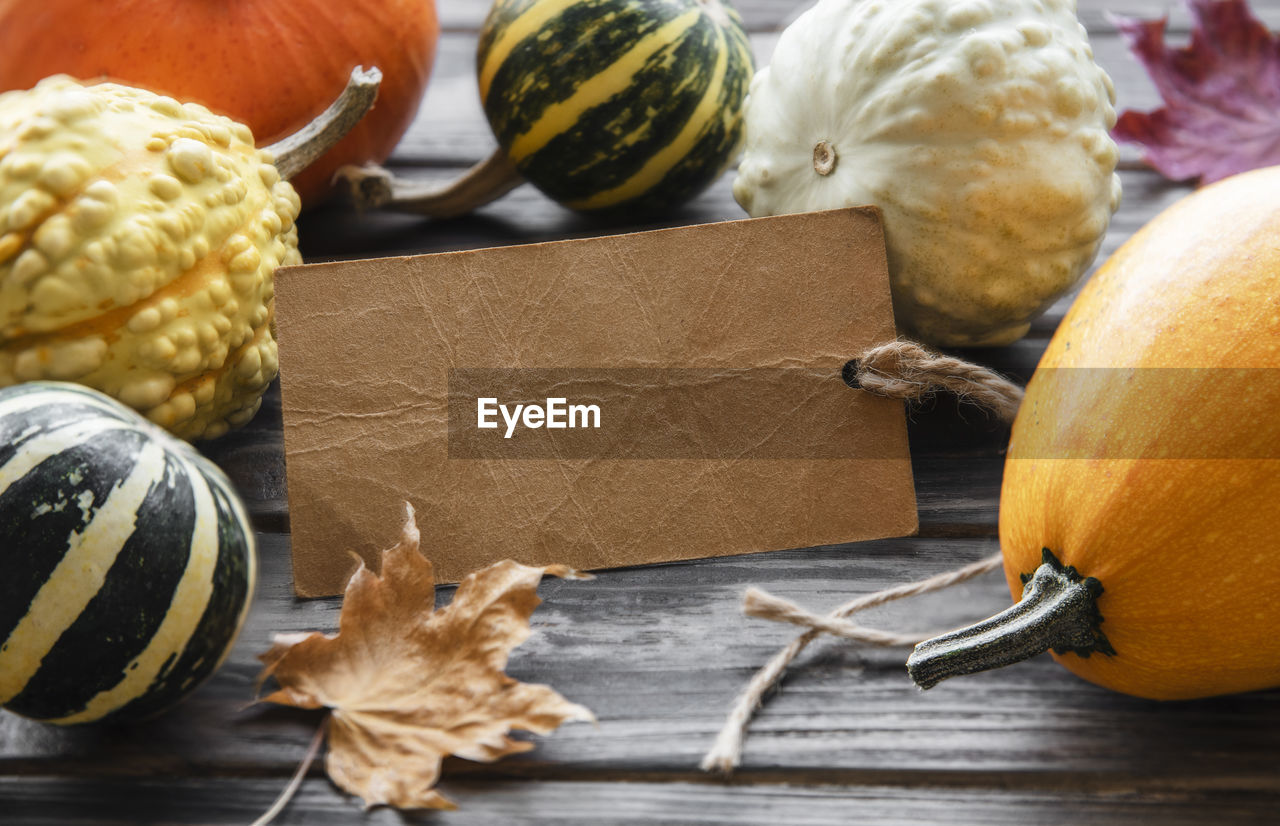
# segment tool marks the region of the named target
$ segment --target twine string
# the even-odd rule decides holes
[[[700,765],[703,770],[729,774],[739,765],[749,723],[765,696],[799,654],[822,633],[829,633],[867,644],[881,646],[913,645],[935,635],[878,630],[852,623],[848,618],[863,610],[904,598],[942,590],[997,568],[1003,557],[998,553],[973,563],[918,581],[895,586],[850,600],[822,617],[753,586],[746,592],[742,609],[747,616],[795,624],[807,629],[771,658],[749,682],[732,704],[724,725]],[[953,357],[934,353],[913,342],[900,340],[871,348],[845,366],[845,380],[851,385],[876,394],[915,403],[943,389],[953,393],[992,412],[1003,421],[1012,422],[1024,394],[1021,388],[993,371]]]
[[[1023,398],[1022,388],[990,369],[950,356],[934,353],[916,343],[905,340],[897,340],[870,348],[845,367],[846,382],[875,394],[911,402],[919,402],[940,391],[948,391],[967,401],[990,411],[1003,421],[1011,423]]]
[[[742,607],[744,615],[756,618],[788,623],[856,641],[879,646],[913,645],[935,635],[889,632],[867,627],[832,615],[822,616],[811,613],[789,601],[752,587],[745,594]]]

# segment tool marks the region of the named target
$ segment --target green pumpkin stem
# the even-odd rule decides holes
[[[1104,591],[1097,578],[1083,576],[1072,566],[1063,566],[1050,549],[1044,548],[1042,564],[1032,573],[1022,575],[1024,590],[1020,601],[1005,611],[974,625],[927,640],[917,645],[907,661],[909,676],[924,690],[948,678],[998,668],[1025,660],[1051,650],[1060,654],[1072,652],[1085,658],[1096,652],[1112,656],[1116,653],[1100,628],[1103,619],[1097,607],[1097,599]]]

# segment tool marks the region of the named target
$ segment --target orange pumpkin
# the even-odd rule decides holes
[[[329,105],[342,91],[354,65],[379,66],[384,78],[376,107],[343,141],[292,182],[306,203],[313,203],[327,193],[333,172],[344,163],[382,162],[390,153],[415,116],[429,76],[439,31],[433,0],[364,0],[358,3],[325,0],[250,0],[176,3],[169,0],[115,0],[109,3],[77,0],[0,0],[0,91],[28,88],[47,75],[66,73],[83,80],[105,76],[203,105],[249,125],[260,147],[296,132]]]
[[[920,644],[908,664],[914,678],[926,687],[944,678],[1053,650],[1059,663],[1089,681],[1121,692],[1156,699],[1184,699],[1280,686],[1280,571],[1274,564],[1274,539],[1280,531],[1280,304],[1280,166],[1227,179],[1180,200],[1132,237],[1097,273],[1066,316],[1036,370],[1014,426],[1004,476],[1000,516],[1000,538],[1007,578],[1018,605],[985,623]]]

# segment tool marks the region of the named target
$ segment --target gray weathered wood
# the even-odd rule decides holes
[[[906,651],[821,642],[803,657],[756,721],[745,753],[743,782],[928,783],[937,776],[965,775],[975,784],[1024,783],[1029,775],[1052,774],[1067,786],[1100,774],[1124,783],[1280,790],[1274,754],[1280,753],[1280,691],[1188,703],[1163,704],[1124,697],[1083,683],[1046,658],[918,692],[902,669]],[[721,723],[725,707],[752,672],[795,633],[790,628],[739,617],[741,591],[753,582],[817,610],[832,607],[849,597],[947,569],[995,551],[995,539],[900,539],[895,540],[605,572],[592,582],[545,582],[533,638],[515,653],[510,672],[521,680],[545,682],[596,711],[600,725],[569,725],[540,740],[538,750],[491,767],[452,761],[449,774],[516,775],[549,779],[625,779],[649,774],[698,779],[696,763]],[[229,777],[250,774],[286,775],[304,751],[318,716],[269,706],[241,709],[252,695],[257,653],[268,646],[272,632],[335,629],[339,600],[293,601],[288,590],[287,537],[262,536],[263,585],[250,620],[227,665],[180,710],[147,724],[117,730],[53,729],[0,713],[0,775]],[[1003,577],[993,574],[947,593],[879,609],[864,618],[870,625],[928,630],[956,626],[1009,604]]]
[[[1273,802],[1271,795],[1231,790],[1168,789],[1144,790],[1104,781],[1096,790],[1012,787],[993,790],[958,787],[921,788],[874,784],[852,787],[766,783],[752,785],[690,782],[454,781],[446,785],[449,796],[459,805],[458,811],[401,813],[383,808],[361,815],[358,804],[318,777],[306,781],[291,807],[275,822],[281,826],[321,826],[425,824],[444,826],[564,826],[571,823],[586,826],[811,826],[852,823],[1023,826],[1034,823],[1151,824],[1171,826],[1259,824],[1258,814]],[[283,782],[264,779],[187,779],[177,782],[31,778],[0,780],[0,796],[13,820],[35,826],[179,824],[247,824],[270,805]]]

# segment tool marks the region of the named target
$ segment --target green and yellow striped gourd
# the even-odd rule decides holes
[[[484,24],[478,51],[479,85],[485,112],[501,147],[520,173],[554,200],[573,209],[591,211],[621,207],[649,212],[675,206],[694,196],[718,177],[733,159],[742,135],[742,106],[755,68],[749,43],[737,13],[718,0],[497,0]]]
[[[255,580],[255,540],[243,507],[223,473],[191,448],[104,394],[78,385],[37,382],[0,389],[0,706],[18,714],[58,724],[150,717],[183,697],[216,669],[230,648],[247,612]]]

